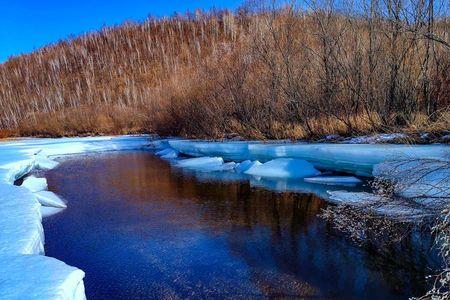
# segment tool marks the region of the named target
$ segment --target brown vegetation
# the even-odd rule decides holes
[[[436,131],[450,128],[450,47],[449,43],[450,21],[438,8],[449,6],[432,0],[413,1],[401,0],[359,2],[362,8],[335,6],[328,2],[317,5],[303,3],[297,8],[291,5],[270,9],[260,8],[242,9],[235,13],[225,12],[199,13],[162,19],[149,19],[142,23],[128,23],[42,48],[34,53],[13,58],[0,66],[0,129],[3,134],[60,136],[65,135],[124,133],[145,131],[169,135],[221,138],[236,135],[252,138],[292,138],[313,137],[332,133],[349,134],[397,131]]]

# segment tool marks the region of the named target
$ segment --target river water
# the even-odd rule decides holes
[[[81,156],[64,159],[58,168],[46,172],[49,189],[68,201],[68,208],[61,213],[44,219],[46,255],[55,257],[86,272],[85,285],[88,299],[213,298],[257,298],[372,299],[406,299],[411,296],[421,296],[426,290],[425,278],[434,262],[428,248],[409,239],[389,251],[378,252],[371,247],[357,245],[316,215],[329,204],[313,194],[271,191],[251,186],[247,180],[236,181],[202,178],[175,168],[168,163],[147,152],[120,152],[111,154]]]

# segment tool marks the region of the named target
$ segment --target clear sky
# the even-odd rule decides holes
[[[169,16],[176,12],[184,13],[189,10],[194,11],[197,7],[206,10],[213,7],[234,9],[239,6],[242,0],[184,0],[73,0],[0,0],[0,63],[6,61],[9,56],[30,52],[40,47],[67,37],[101,28],[102,26],[119,24],[126,20],[144,20],[148,15],[161,16]]]

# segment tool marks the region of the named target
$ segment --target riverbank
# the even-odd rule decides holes
[[[5,299],[85,299],[83,279],[84,272],[53,258],[44,256],[44,234],[42,226],[42,215],[47,211],[55,208],[49,206],[48,198],[39,197],[39,193],[46,188],[46,182],[38,179],[30,180],[28,185],[18,186],[14,185],[15,180],[23,177],[35,169],[51,169],[59,164],[52,159],[64,155],[97,152],[139,149],[148,143],[148,137],[106,137],[84,138],[46,139],[32,139],[16,140],[0,143],[0,259],[2,267],[0,271],[0,298]]]
[[[15,187],[14,182],[36,169],[50,169],[58,166],[53,158],[65,155],[109,151],[132,150],[145,148],[157,150],[158,155],[170,161],[175,167],[196,170],[204,174],[225,174],[231,177],[243,174],[252,178],[255,186],[271,187],[274,176],[280,178],[282,182],[300,189],[308,185],[315,187],[325,184],[325,188],[320,189],[321,193],[326,195],[328,190],[337,192],[336,187],[328,189],[326,184],[341,185],[345,192],[345,183],[352,183],[359,178],[348,176],[324,176],[326,170],[352,173],[356,175],[371,176],[375,165],[379,177],[393,176],[391,172],[384,172],[391,168],[389,161],[419,161],[444,162],[444,168],[437,173],[427,172],[413,189],[397,190],[416,199],[418,195],[435,198],[437,195],[423,194],[437,191],[424,188],[430,183],[440,184],[442,188],[448,187],[449,169],[446,164],[449,160],[449,147],[445,145],[390,145],[306,143],[254,142],[237,141],[231,142],[210,142],[173,139],[152,139],[148,136],[119,136],[117,137],[101,137],[46,139],[18,139],[0,143],[0,234],[2,245],[0,249],[0,259],[4,261],[0,275],[0,298],[23,298],[33,291],[37,298],[54,299],[83,299],[83,272],[54,259],[43,256],[44,252],[44,236],[41,223],[44,206],[57,202],[48,198],[39,197],[39,193],[46,189],[46,180],[28,179],[28,183]],[[328,193],[328,199],[337,203],[342,202],[359,204],[362,194],[346,193]],[[381,208],[379,212],[386,213],[399,212],[398,216],[405,217],[403,207],[389,205]],[[407,165],[394,179],[405,176],[410,168],[415,166]],[[33,268],[33,272],[23,273],[24,267]],[[439,198],[446,199],[448,195],[439,193]],[[58,275],[54,276],[55,269]]]

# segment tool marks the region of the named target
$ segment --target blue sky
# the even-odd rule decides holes
[[[126,20],[144,20],[148,15],[161,16],[169,16],[175,12],[193,11],[197,8],[208,9],[212,7],[236,9],[243,0],[198,0],[192,1],[170,0],[67,0],[0,0],[0,63],[6,61],[9,56],[30,52],[42,46],[70,36],[98,29],[105,25],[112,25],[119,24]]]

